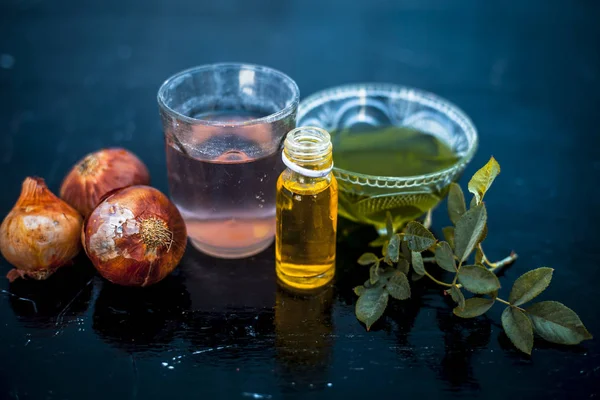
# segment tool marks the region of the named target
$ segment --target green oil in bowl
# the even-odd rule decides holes
[[[333,148],[334,174],[338,182],[338,211],[341,216],[356,222],[373,225],[382,235],[385,231],[385,220],[388,212],[392,215],[394,228],[399,229],[408,222],[419,218],[438,204],[447,194],[450,184],[458,180],[477,149],[477,132],[473,124],[466,114],[450,102],[432,93],[413,88],[387,83],[361,83],[332,87],[311,95],[299,104],[297,125],[321,127],[331,133]]]
[[[374,225],[379,231],[384,229],[387,212],[391,213],[396,228],[419,217],[437,205],[445,195],[451,180],[447,179],[436,180],[428,176],[450,168],[459,162],[460,158],[445,141],[433,135],[408,127],[390,126],[358,130],[354,129],[332,131],[335,164],[339,185],[339,214],[353,221]]]

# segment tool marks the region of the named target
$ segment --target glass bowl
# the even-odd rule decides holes
[[[339,215],[356,222],[370,224],[376,227],[380,233],[385,232],[385,220],[387,212],[392,213],[395,229],[401,228],[407,222],[418,218],[437,205],[446,196],[450,182],[457,181],[475,153],[478,141],[476,129],[470,119],[456,106],[444,99],[428,92],[393,84],[365,84],[339,86],[318,92],[301,101],[298,111],[298,126],[318,126],[332,133],[335,163],[335,150],[342,140],[358,135],[369,135],[369,128],[396,126],[411,128],[434,136],[449,146],[456,157],[456,162],[450,166],[432,173],[410,176],[376,176],[334,167],[334,173],[339,185]],[[345,135],[336,135],[343,130]]]

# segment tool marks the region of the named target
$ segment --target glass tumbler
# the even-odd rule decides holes
[[[210,255],[223,258],[241,258],[259,253],[272,243],[275,230],[275,202],[277,178],[284,168],[281,158],[281,150],[284,137],[296,124],[296,114],[299,98],[299,90],[295,82],[285,74],[264,66],[228,63],[199,66],[176,74],[165,81],[158,91],[158,101],[165,136],[168,179],[171,198],[183,216],[191,242],[199,250]]]

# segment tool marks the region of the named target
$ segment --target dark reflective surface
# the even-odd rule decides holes
[[[335,340],[335,330],[332,314],[334,287],[329,285],[310,294],[300,294],[291,292],[282,286],[276,292],[275,317],[275,342],[277,373],[284,393],[291,392],[301,393],[309,389],[323,389],[329,382],[329,373],[333,357],[333,347]]]
[[[74,265],[65,267],[57,271],[50,279],[43,281],[18,280],[8,285],[1,293],[6,296],[14,314],[19,317],[20,322],[27,328],[51,329],[62,327],[74,318],[83,315],[87,312],[92,295],[94,277],[96,273],[94,268],[85,257],[81,256],[75,260]]]
[[[179,277],[172,275],[159,283],[145,290],[141,288],[130,288],[120,287],[103,280],[98,282],[101,287],[95,305],[92,317],[92,329],[105,342],[128,352],[143,352],[163,349],[171,343],[178,332],[182,322],[189,311],[190,302],[188,293]]]
[[[164,146],[155,97],[158,86],[168,76],[191,65],[232,60],[271,65],[297,80],[303,97],[319,89],[348,82],[387,81],[424,88],[449,98],[471,116],[480,132],[480,147],[462,182],[493,154],[502,164],[502,173],[486,197],[490,229],[485,252],[497,259],[516,249],[521,258],[501,275],[502,293],[506,297],[513,281],[528,269],[545,265],[555,268],[553,282],[540,299],[561,301],[578,312],[592,334],[600,335],[598,291],[600,250],[596,247],[598,217],[596,176],[600,168],[597,109],[600,104],[599,3],[594,1],[489,2],[470,0],[337,1],[219,2],[112,0],[97,2],[0,1],[0,168],[3,178],[0,215],[6,214],[18,196],[25,175],[42,175],[55,192],[68,169],[85,153],[104,146],[123,145],[138,154],[149,167],[155,187],[167,191]],[[574,347],[549,345],[537,339],[532,358],[516,352],[499,326],[502,307],[496,304],[487,317],[466,321],[453,317],[450,302],[438,288],[422,280],[413,286],[412,300],[391,303],[383,319],[368,332],[355,320],[353,287],[365,281],[368,271],[354,262],[373,238],[372,229],[341,223],[335,285],[311,296],[291,294],[276,286],[272,249],[247,260],[216,260],[188,249],[179,269],[156,287],[140,290],[115,287],[97,276],[83,256],[46,282],[0,282],[0,398],[31,399],[254,398],[258,399],[351,398],[593,398],[599,396],[600,354],[597,339]],[[442,206],[434,214],[434,230],[439,233],[447,220]],[[2,258],[0,273],[10,269]]]

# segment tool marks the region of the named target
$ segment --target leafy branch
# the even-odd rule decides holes
[[[506,305],[501,317],[503,329],[517,349],[530,355],[533,347],[534,332],[542,338],[553,343],[572,345],[592,338],[576,313],[561,303],[553,301],[542,301],[526,308],[522,307],[545,290],[551,282],[553,269],[544,267],[529,271],[516,280],[507,300],[497,296],[501,285],[495,273],[505,266],[515,261],[518,256],[514,252],[504,259],[494,263],[489,261],[481,246],[488,233],[486,207],[482,200],[500,171],[500,166],[492,156],[489,162],[474,175],[468,184],[468,191],[474,195],[468,209],[462,189],[455,182],[450,185],[448,196],[448,213],[453,225],[443,229],[444,241],[438,241],[425,226],[415,221],[408,223],[402,232],[395,233],[388,213],[387,232],[382,249],[382,258],[373,253],[365,253],[358,260],[359,265],[370,266],[369,278],[363,285],[353,288],[358,297],[355,310],[357,318],[366,325],[367,331],[384,314],[390,296],[398,300],[406,300],[412,295],[408,275],[415,281],[425,277],[442,286],[456,304],[453,313],[459,318],[474,318],[484,314],[496,303]],[[437,279],[425,269],[425,263],[432,263],[454,276],[448,283]],[[422,257],[424,252],[433,253],[432,257]],[[465,298],[464,292],[471,293],[473,297]],[[468,262],[474,252],[473,263]]]

